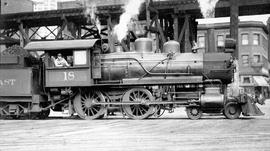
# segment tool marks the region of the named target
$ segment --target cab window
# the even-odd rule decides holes
[[[77,52],[77,50],[73,52],[74,60],[74,66],[78,66],[87,65],[87,51],[85,50],[78,50]]]
[[[72,51],[54,51],[56,52],[49,53],[50,58],[49,61],[49,67],[61,68],[62,67],[68,67],[73,66],[73,56]]]

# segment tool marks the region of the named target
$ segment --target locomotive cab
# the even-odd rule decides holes
[[[45,51],[44,58],[43,57],[45,66],[44,70],[45,74],[45,87],[64,87],[79,86],[77,87],[84,86],[88,86],[93,84],[91,68],[91,55],[94,46],[98,40],[78,40],[74,41],[66,40],[60,41],[36,42],[29,43],[25,48],[25,49],[29,51]],[[66,61],[68,65],[63,67],[55,65],[55,60],[57,60],[58,54],[62,54],[62,59]]]

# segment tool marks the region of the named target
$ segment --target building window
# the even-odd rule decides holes
[[[217,38],[217,46],[220,47],[224,47],[225,44],[225,40],[223,35],[218,35]]]
[[[260,43],[260,35],[258,34],[254,34],[253,37],[253,45],[259,45]]]
[[[205,36],[202,36],[198,37],[198,46],[201,48],[205,48]]]
[[[241,37],[242,41],[242,45],[248,45],[249,43],[248,34],[242,34]]]
[[[264,51],[267,51],[268,47],[268,41],[266,37],[265,36],[261,36],[262,38],[262,45],[264,49]]]
[[[249,55],[242,55],[242,63],[244,66],[248,66],[249,64]]]
[[[261,56],[259,55],[253,55],[253,62],[256,63],[260,63],[261,61]]]
[[[243,77],[243,83],[247,84],[250,83],[251,83],[250,77]]]

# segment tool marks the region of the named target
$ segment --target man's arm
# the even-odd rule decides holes
[[[64,58],[63,61],[64,66],[69,67],[70,67],[70,66]]]

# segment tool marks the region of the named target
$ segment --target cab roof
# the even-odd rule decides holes
[[[41,51],[58,50],[76,49],[88,49],[94,46],[99,40],[100,39],[89,39],[85,40],[61,40],[49,41],[45,41],[31,42],[27,44],[24,48],[25,49],[29,51]]]

